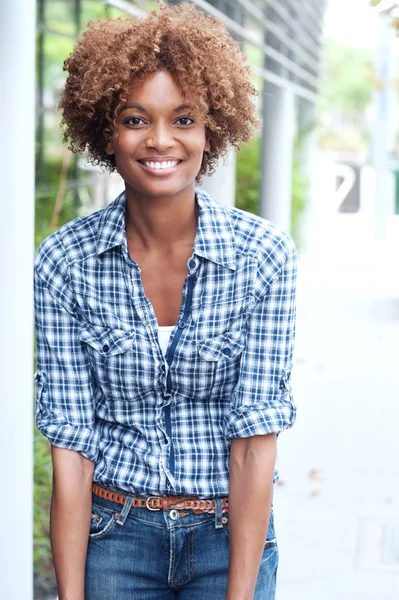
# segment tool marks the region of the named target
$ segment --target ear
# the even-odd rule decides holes
[[[206,143],[204,147],[204,151],[210,151],[210,144],[208,140],[206,140]]]
[[[106,150],[107,154],[112,155],[113,155],[115,151],[113,141],[114,140],[110,139],[107,144],[106,146]]]
[[[113,142],[112,133],[111,129],[109,128],[108,128],[104,130],[104,134],[107,136],[108,140],[106,146],[106,150],[107,154],[112,155],[114,154],[115,150]]]

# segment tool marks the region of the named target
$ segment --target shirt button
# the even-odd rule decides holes
[[[103,346],[103,350],[104,352],[108,352],[109,350],[109,346],[108,344],[104,344]]]
[[[194,269],[196,266],[196,261],[194,259],[190,259],[188,264],[190,269]]]
[[[224,349],[223,347],[222,353],[227,356],[230,356],[231,354],[231,349],[229,347],[225,347]]]
[[[184,321],[180,321],[178,325],[179,328],[184,328],[186,326],[186,322]]]

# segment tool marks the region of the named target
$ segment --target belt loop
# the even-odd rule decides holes
[[[127,495],[126,498],[125,503],[119,517],[116,521],[119,525],[123,526],[127,517],[134,500],[135,496],[133,495]]]
[[[221,498],[216,498],[214,499],[215,509],[215,528],[223,528],[222,517],[222,502]]]

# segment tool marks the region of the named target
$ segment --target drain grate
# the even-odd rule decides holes
[[[355,568],[364,569],[399,570],[399,515],[394,516],[366,517],[361,519],[360,523],[355,556]]]

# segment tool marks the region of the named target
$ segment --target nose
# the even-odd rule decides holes
[[[149,133],[146,143],[147,148],[155,148],[161,152],[172,146],[174,142],[173,138],[172,133],[168,125],[160,121],[153,124]]]

